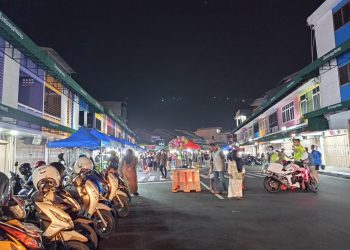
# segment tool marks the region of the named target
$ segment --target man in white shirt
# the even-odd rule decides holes
[[[210,144],[211,156],[211,163],[212,171],[214,174],[214,192],[217,194],[221,193],[223,194],[227,194],[227,189],[224,178],[225,166],[225,157],[222,151],[218,149],[216,143],[212,143]]]

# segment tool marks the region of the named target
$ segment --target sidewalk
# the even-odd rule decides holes
[[[325,166],[327,167],[323,170],[320,169],[318,172],[320,174],[326,175],[343,178],[348,179],[350,179],[350,168],[342,168],[329,166]]]

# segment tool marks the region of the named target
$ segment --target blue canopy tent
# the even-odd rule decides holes
[[[51,142],[48,143],[48,147],[51,148],[76,148],[80,147],[81,148],[97,148],[101,147],[101,139],[100,139],[95,136],[87,129],[82,127],[79,130],[74,133],[69,137],[65,139],[60,140]]]
[[[93,136],[97,138],[101,141],[101,147],[105,147],[110,146],[112,145],[110,137],[100,132],[95,129],[88,129]]]

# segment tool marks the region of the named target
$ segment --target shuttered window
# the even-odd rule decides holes
[[[61,118],[61,96],[49,88],[47,87],[45,87],[45,93],[44,108],[44,112],[49,115],[59,118]]]

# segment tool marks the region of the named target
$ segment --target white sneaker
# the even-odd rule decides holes
[[[160,177],[160,180],[166,180],[166,178],[162,177]]]

